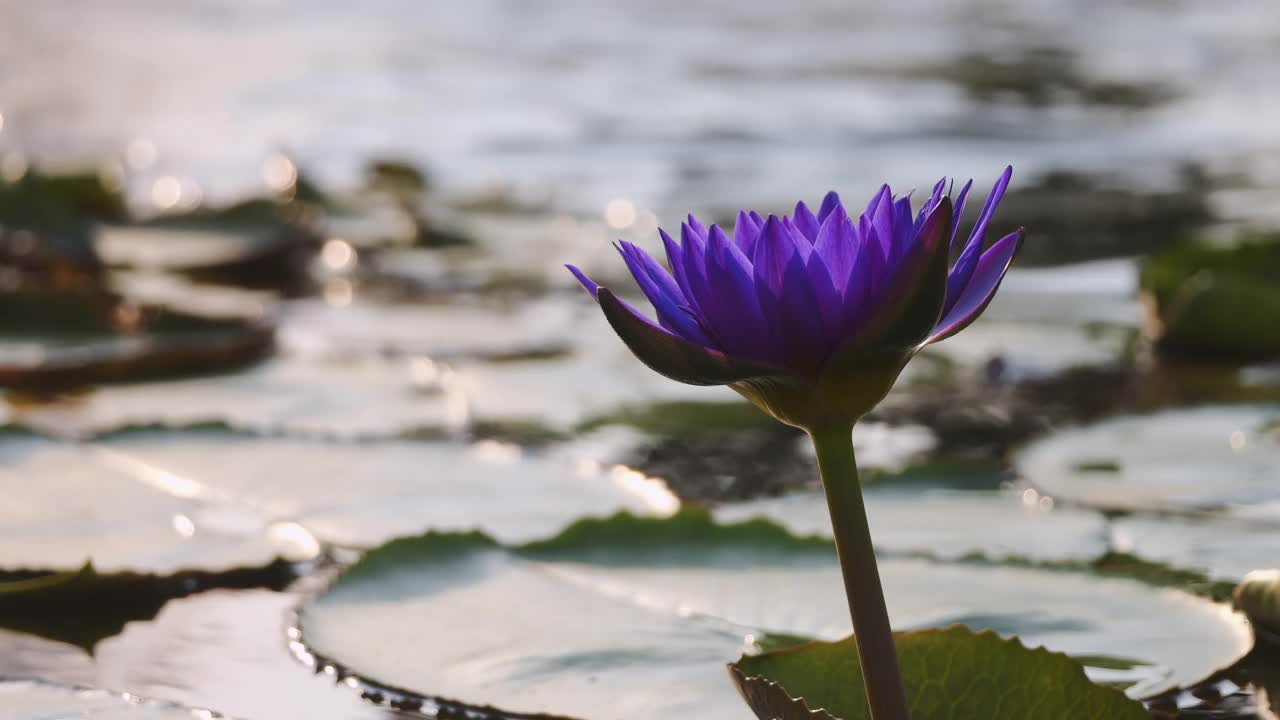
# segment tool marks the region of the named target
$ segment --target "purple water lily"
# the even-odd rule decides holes
[[[799,202],[792,216],[764,218],[752,211],[738,214],[732,237],[715,225],[705,229],[692,215],[682,227],[680,243],[662,232],[670,273],[642,249],[624,241],[617,246],[638,285],[655,307],[656,323],[572,266],[568,268],[597,300],[615,331],[640,359],[659,373],[689,384],[729,386],[783,422],[805,429],[813,440],[827,498],[860,658],[866,700],[872,720],[909,720],[909,706],[901,677],[861,493],[851,438],[852,425],[885,396],[910,358],[924,346],[955,334],[975,320],[993,297],[1025,235],[1019,229],[984,250],[986,231],[1012,176],[1007,167],[989,195],[970,236],[960,243],[957,230],[972,183],[963,186],[953,204],[947,179],[938,182],[917,213],[909,196],[898,198],[886,184],[855,221],[834,193],[827,194],[817,214]],[[759,717],[774,717],[776,709],[770,706]]]
[[[1008,234],[983,251],[988,226],[1009,182],[1013,168],[1007,168],[990,193],[970,235],[962,243],[957,231],[972,182],[965,184],[953,203],[947,179],[938,182],[918,212],[913,211],[910,196],[897,197],[884,185],[855,220],[834,192],[827,194],[816,215],[801,201],[790,218],[740,211],[731,236],[716,225],[706,228],[692,214],[682,226],[680,243],[660,230],[671,272],[641,248],[623,241],[617,246],[625,263],[656,311],[656,323],[572,266],[567,266],[599,303],[616,331],[639,358],[655,370],[681,382],[704,385],[733,384],[761,377],[820,378],[851,353],[886,350],[905,361],[922,347],[954,335],[978,317],[992,298],[1024,236],[1021,230]]]

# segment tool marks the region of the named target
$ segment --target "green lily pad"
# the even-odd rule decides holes
[[[300,611],[301,639],[308,653],[374,684],[477,706],[496,703],[511,712],[625,719],[658,717],[741,718],[744,709],[725,681],[722,663],[773,634],[834,639],[848,635],[849,623],[833,549],[824,539],[795,537],[773,524],[716,525],[704,514],[688,511],[664,521],[623,516],[581,523],[546,541],[505,548],[480,535],[433,535],[397,540],[371,552]],[[961,624],[1023,636],[1025,641],[1080,655],[1138,658],[1144,664],[1127,670],[1100,668],[1093,671],[1100,680],[1125,682],[1134,696],[1194,679],[1243,655],[1252,640],[1243,622],[1207,602],[1173,591],[1154,590],[1139,583],[1078,573],[885,558],[881,568],[898,628]]]
[[[168,306],[137,303],[114,292],[93,289],[76,290],[3,292],[6,315],[0,322],[0,386],[38,392],[57,391],[80,388],[99,383],[126,382],[236,370],[266,356],[274,345],[275,325],[261,317],[217,317]]]
[[[450,407],[451,396],[437,387],[424,387],[416,380],[414,364],[410,360],[373,357],[320,361],[284,355],[234,375],[165,382],[101,387],[92,393],[12,408],[13,420],[57,434],[92,435],[131,426],[148,425],[177,427],[213,423],[262,434],[286,433],[338,437],[391,436],[416,428],[448,428],[467,421],[465,398]]]
[[[168,601],[214,587],[284,586],[297,576],[291,566],[281,561],[264,567],[230,570],[219,573],[184,571],[164,576],[133,573],[99,574],[89,564],[77,571],[60,573],[10,573],[0,583],[0,626],[70,644],[92,653],[99,642],[120,632],[128,622],[151,619]]]
[[[297,524],[277,520],[249,506],[206,494],[200,486],[105,447],[60,442],[34,437],[0,437],[0,485],[5,488],[6,503],[0,504],[0,568],[74,571],[90,561],[101,573],[136,572],[166,575],[185,571],[226,572],[238,568],[264,568],[280,558],[296,561],[311,559],[320,551],[316,540]]]
[[[1144,707],[1116,689],[1092,684],[1079,664],[1067,656],[1040,648],[1029,649],[1015,639],[1004,639],[991,632],[976,634],[962,627],[897,634],[895,641],[912,717],[918,720],[967,720],[974,717],[1055,719],[1102,718],[1109,720],[1144,720],[1149,717]],[[742,659],[731,666],[731,674],[747,702],[762,720],[869,720],[856,643],[850,638],[836,642],[819,642]]]
[[[1211,578],[1237,581],[1253,570],[1273,566],[1280,557],[1280,524],[1273,520],[1254,521],[1246,517],[1229,516],[1221,518],[1191,519],[1133,515],[1113,520],[1111,524],[1112,544],[1138,556],[1182,568],[1199,571]]]
[[[0,486],[6,487],[6,502],[0,505],[0,569],[75,571],[90,560],[101,573],[132,572],[165,575],[191,570],[215,573],[270,566],[278,557],[295,562],[316,558],[323,542],[372,547],[394,536],[432,529],[481,529],[510,542],[548,535],[581,515],[605,515],[621,510],[663,514],[673,512],[679,503],[660,482],[621,467],[607,467],[597,449],[585,441],[562,446],[550,454],[529,455],[513,445],[489,441],[471,444],[432,442],[325,443],[303,439],[258,438],[215,428],[207,430],[139,430],[91,443],[70,443],[23,435],[0,436]]]
[[[887,484],[866,487],[864,494],[874,541],[879,552],[895,554],[921,554],[950,560],[976,554],[990,559],[1016,557],[1039,561],[1090,560],[1106,552],[1106,521],[1097,513],[1055,506],[1013,491],[958,491],[942,489],[921,491]],[[831,528],[825,497],[818,491],[725,505],[715,511],[721,521],[734,521],[751,517],[764,517],[779,523],[794,533],[830,536]]]
[[[313,355],[349,356],[353,351],[368,354],[423,356],[452,362],[462,358],[496,360],[540,359],[566,353],[574,338],[577,309],[563,300],[544,300],[508,307],[454,301],[440,304],[376,304],[357,300],[338,307],[319,300],[298,301],[287,305],[282,334],[284,348]]]
[[[58,685],[38,680],[0,678],[0,705],[5,711],[5,717],[11,720],[46,720],[50,718],[61,720],[219,720],[227,717],[205,709],[188,708],[168,703],[140,699],[133,695],[86,688]]]
[[[1175,511],[1240,510],[1250,506],[1249,514],[1279,518],[1280,498],[1280,443],[1262,430],[1264,424],[1274,418],[1280,410],[1263,406],[1227,406],[1177,410],[1108,420],[1083,428],[1060,431],[1027,447],[1016,458],[1018,474],[1042,492],[1058,499],[1100,508],[1133,511]]]
[[[331,673],[312,674],[301,669],[283,645],[282,624],[297,595],[259,590],[216,590],[169,602],[151,621],[129,623],[119,635],[100,642],[92,659],[68,645],[0,631],[0,675],[39,676],[59,683],[128,689],[136,694],[197,707],[214,707],[233,716],[251,719],[304,718],[308,720],[388,720],[389,713],[363,701]],[[0,693],[0,707],[9,710]],[[37,714],[33,720],[51,717]]]
[[[1142,278],[1143,289],[1149,296],[1153,327],[1161,348],[1172,353],[1212,358],[1241,359],[1268,359],[1280,355],[1280,336],[1275,319],[1280,316],[1280,293],[1274,280],[1280,272],[1280,236],[1250,238],[1231,246],[1186,243],[1150,257],[1143,269]]]

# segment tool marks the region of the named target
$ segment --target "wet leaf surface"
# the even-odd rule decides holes
[[[963,627],[898,634],[895,641],[912,717],[921,720],[966,720],[977,717],[1007,718],[1024,717],[1051,719],[1104,718],[1120,720],[1146,720],[1146,709],[1117,690],[1090,683],[1079,664],[1064,655],[1026,647],[1014,640],[1003,639],[993,633],[974,634]],[[835,643],[817,643],[743,659],[731,666],[731,675],[761,720],[863,720],[869,718],[856,643],[850,638]]]
[[[217,705],[220,711],[244,720],[272,720],[297,717],[318,720],[389,720],[393,715],[368,704],[331,674],[311,674],[300,667],[286,651],[282,623],[296,596],[262,590],[208,592],[169,603],[151,621],[129,623],[121,634],[100,643],[91,661],[73,647],[45,641],[37,643],[0,631],[0,675],[20,675],[37,673],[54,681],[128,689],[137,694],[202,707]]]
[[[624,718],[695,712],[700,718],[741,717],[743,711],[719,665],[768,632],[834,639],[848,634],[848,620],[833,550],[824,540],[798,538],[769,523],[717,527],[704,515],[686,513],[668,521],[623,517],[581,523],[550,540],[504,550],[483,536],[432,535],[395,541],[371,553],[302,610],[300,624],[308,651],[378,684],[474,704],[498,703],[507,711]],[[1225,609],[1175,591],[1160,591],[1136,582],[1079,573],[886,558],[881,567],[896,625],[905,629],[960,623],[1022,636],[1025,642],[1076,654],[1136,658],[1147,664],[1124,670],[1097,668],[1098,679],[1132,685],[1130,692],[1140,694],[1197,678],[1241,656],[1249,648],[1249,630]],[[1185,629],[1173,637],[1166,630],[1172,625]]]
[[[132,573],[100,574],[89,565],[77,571],[60,573],[6,573],[0,576],[0,626],[69,644],[93,653],[100,642],[119,633],[129,622],[152,619],[170,600],[213,588],[262,587],[283,587],[296,576],[297,568],[279,561],[260,568],[244,568],[216,573],[186,570],[163,576]]]
[[[1024,449],[1017,458],[1018,473],[1031,485],[1061,500],[1099,508],[1127,511],[1245,511],[1249,516],[1276,519],[1280,501],[1280,444],[1263,432],[1263,425],[1275,417],[1277,409],[1269,406],[1212,406],[1107,420],[1088,427],[1061,431]]]
[[[166,703],[142,700],[130,695],[86,688],[63,686],[30,679],[7,679],[0,677],[0,706],[5,707],[6,717],[16,720],[43,720],[47,718],[58,718],[62,720],[215,720],[227,717],[207,710],[186,708]]]

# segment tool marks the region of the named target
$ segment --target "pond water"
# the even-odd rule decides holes
[[[575,260],[617,286],[631,286],[607,241],[620,237],[657,249],[657,231],[692,209],[719,218],[745,204],[778,209],[836,187],[851,200],[884,182],[928,188],[941,172],[975,177],[979,198],[1007,161],[1018,170],[995,226],[1032,228],[1027,255],[978,324],[917,357],[883,406],[854,432],[893,619],[900,630],[961,623],[1080,657],[1090,677],[1142,699],[1229,676],[1244,703],[1280,678],[1275,662],[1258,664],[1250,624],[1227,603],[1230,586],[1280,553],[1280,375],[1274,362],[1176,362],[1157,353],[1139,289],[1144,254],[1179,236],[1280,223],[1280,100],[1260,88],[1280,72],[1280,6],[1266,0],[1201,3],[902,2],[857,10],[839,2],[623,2],[319,3],[300,0],[82,3],[54,0],[0,9],[0,178],[22,165],[92,168],[123,193],[134,215],[94,228],[93,250],[114,269],[93,277],[90,300],[57,283],[0,320],[0,375],[12,387],[0,405],[0,707],[7,718],[204,718],[361,720],[483,707],[584,718],[746,717],[722,665],[776,637],[837,639],[848,632],[811,448],[723,388],[691,388],[655,376],[630,355],[559,263]],[[289,190],[304,195],[298,172],[327,193],[306,243],[296,264],[278,218],[181,215],[143,226],[146,216]],[[271,342],[197,367],[203,333],[237,334],[269,328]],[[367,187],[371,159],[426,168],[429,189]],[[149,366],[137,359],[177,338],[192,351]],[[733,523],[768,519],[765,537],[743,541]],[[92,384],[63,382],[82,365],[97,368]],[[420,235],[461,237],[447,248],[405,237]],[[209,328],[182,325],[184,311],[214,318]],[[560,533],[593,517],[595,537]],[[554,554],[536,541],[568,537]],[[1178,695],[1188,713],[1203,701]]]

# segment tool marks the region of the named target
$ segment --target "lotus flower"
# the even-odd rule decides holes
[[[694,385],[729,385],[783,422],[802,427],[850,424],[883,398],[909,359],[923,347],[956,334],[979,316],[994,295],[1024,236],[1021,230],[1006,235],[983,252],[988,226],[1012,176],[1008,167],[990,192],[971,234],[961,243],[956,231],[973,181],[963,186],[953,204],[947,179],[938,182],[917,213],[909,195],[899,198],[885,184],[855,220],[834,191],[826,195],[816,215],[801,201],[790,218],[740,211],[731,235],[714,224],[707,228],[691,214],[682,226],[679,243],[660,229],[670,271],[642,249],[623,241],[617,247],[626,265],[655,310],[656,323],[573,266],[567,267],[599,303],[612,327],[639,359],[666,377]]]

